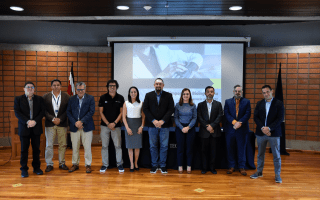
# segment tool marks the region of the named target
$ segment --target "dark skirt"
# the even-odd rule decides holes
[[[131,149],[135,149],[142,148],[142,133],[140,134],[136,133],[138,132],[138,128],[141,126],[142,122],[142,118],[127,118],[127,122],[130,129],[132,130],[133,134],[134,135],[128,135],[127,130],[125,130],[125,136],[126,144],[126,148]]]

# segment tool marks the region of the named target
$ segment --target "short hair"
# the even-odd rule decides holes
[[[54,82],[59,82],[61,86],[61,81],[59,79],[55,79],[51,81],[51,86],[52,86]]]
[[[162,82],[163,83],[164,83],[163,79],[159,78],[156,78],[154,82],[154,84],[157,80],[161,80]]]
[[[205,89],[205,93],[207,90],[208,89],[213,88],[211,89],[215,90],[214,87],[211,86],[207,86]]]
[[[241,87],[242,89],[242,86],[238,84],[234,86],[234,91],[237,87]]]
[[[270,85],[265,85],[261,87],[263,88],[261,89],[269,88],[271,92],[272,89]]]
[[[117,90],[119,87],[119,85],[117,81],[112,79],[113,80],[109,80],[107,83],[106,87],[108,88],[110,83],[115,83],[116,85]]]
[[[139,89],[138,91],[137,87],[133,86],[129,88],[128,95],[128,100],[131,104],[132,102],[132,100],[130,94],[130,90],[134,88],[135,90],[136,88],[137,94],[136,100],[139,104],[140,103],[139,94]]]
[[[84,89],[86,89],[86,84],[83,82],[77,82],[76,85],[76,89],[79,85],[80,86],[84,85]]]
[[[30,81],[29,81],[25,83],[24,87],[26,87],[27,84],[31,84],[35,87],[34,83]]]
[[[183,94],[185,91],[189,91],[190,95],[189,101],[189,105],[193,106],[194,104],[192,98],[191,92],[188,88],[184,88],[181,93],[180,100],[179,101],[179,105],[182,106],[183,104]]]

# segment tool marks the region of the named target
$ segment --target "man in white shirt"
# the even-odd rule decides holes
[[[69,99],[69,95],[61,91],[61,81],[57,79],[51,80],[51,87],[52,91],[44,95],[43,97],[46,109],[45,112],[45,126],[46,142],[46,146],[45,157],[47,165],[45,172],[49,172],[53,170],[53,164],[54,164],[52,160],[54,151],[53,150],[53,144],[57,135],[58,141],[59,146],[58,150],[59,156],[59,168],[65,170],[69,169],[65,163],[65,154],[67,145],[66,140],[67,142],[67,125],[68,127],[67,118],[67,107]]]

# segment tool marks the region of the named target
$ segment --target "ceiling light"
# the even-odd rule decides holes
[[[241,10],[243,8],[240,6],[233,6],[229,8],[229,10],[236,11]]]
[[[143,7],[145,10],[149,11],[152,7],[148,5],[147,5]]]
[[[130,8],[127,6],[117,6],[117,9],[122,10],[128,10]]]
[[[24,9],[20,7],[15,6],[11,6],[10,9],[16,11],[23,11]]]

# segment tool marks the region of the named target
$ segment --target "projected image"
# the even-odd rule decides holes
[[[134,44],[133,47],[133,72],[132,70],[133,79],[148,78],[189,78],[221,78],[221,44]]]
[[[194,101],[197,104],[205,99],[204,90],[205,86],[212,85],[216,90],[215,100],[221,101],[221,97],[220,93],[221,87],[221,44],[190,44],[186,43],[182,44],[140,44],[133,44],[133,65],[132,72],[133,84],[139,87],[142,99],[146,93],[150,90],[150,85],[152,86],[155,78],[160,78],[164,79],[166,91],[172,93],[175,103],[179,101],[180,95],[183,88],[190,88]]]

